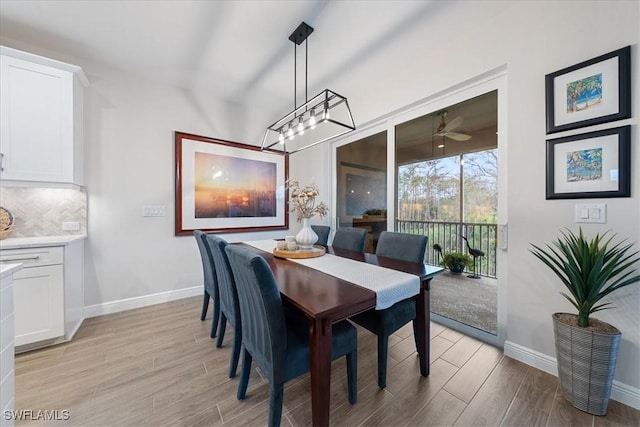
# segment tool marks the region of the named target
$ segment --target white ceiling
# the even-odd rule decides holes
[[[2,37],[24,41],[49,50],[65,52],[74,56],[108,64],[115,69],[178,86],[210,92],[227,99],[238,100],[259,96],[286,96],[293,101],[293,44],[287,38],[303,20],[316,29],[309,39],[309,91],[318,92],[350,68],[354,61],[363,61],[384,54],[378,49],[400,32],[417,15],[424,15],[432,5],[431,1],[392,2],[388,1],[356,2],[292,1],[23,1],[2,0],[0,4],[0,25]]]
[[[369,96],[381,79],[398,71],[398,63],[414,56],[417,47],[428,52],[442,44],[443,38],[434,39],[433,34],[445,34],[450,25],[439,17],[455,8],[460,24],[478,18],[469,13],[469,5],[434,0],[410,1],[91,1],[29,1],[1,0],[0,5],[0,37],[3,44],[19,41],[45,50],[105,64],[114,69],[149,79],[211,95],[240,104],[251,104],[272,111],[287,112],[293,105],[293,43],[287,38],[303,20],[316,29],[308,40],[308,92],[309,98],[327,87],[350,98]],[[298,105],[304,97],[304,62],[298,62]],[[298,58],[304,58],[304,43],[298,50]],[[472,115],[467,113],[467,123],[473,123]]]

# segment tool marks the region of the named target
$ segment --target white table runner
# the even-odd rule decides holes
[[[376,309],[381,310],[387,308],[400,301],[418,295],[420,287],[420,280],[418,276],[358,261],[329,254],[326,254],[320,257],[304,259],[289,259],[289,260],[309,267],[369,289],[376,292]],[[272,253],[276,245],[274,240],[245,241],[246,244],[267,252]]]

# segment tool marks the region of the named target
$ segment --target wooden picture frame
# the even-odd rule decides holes
[[[628,46],[546,75],[545,79],[546,93],[546,130],[547,134],[614,121],[631,117],[631,48]]]
[[[546,193],[546,199],[567,199],[631,197],[631,174],[630,169],[631,165],[630,144],[631,126],[624,126],[615,128],[547,140]]]
[[[248,232],[258,231],[288,229],[287,192],[285,184],[288,177],[288,155],[281,152],[266,150],[262,151],[259,147],[175,131],[175,235],[191,235],[194,230],[217,233]]]

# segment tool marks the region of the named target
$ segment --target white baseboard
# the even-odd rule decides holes
[[[557,376],[557,362],[556,358],[538,352],[528,348],[509,341],[505,341],[504,350],[505,355],[555,376]],[[612,386],[611,395],[611,399],[640,410],[640,389],[628,385],[614,380]]]
[[[541,370],[557,377],[557,362],[555,358],[514,343],[507,340],[504,344],[504,354],[512,358]]]
[[[87,306],[84,307],[84,318],[96,317],[102,315],[115,313],[127,310],[171,301],[199,295],[203,295],[203,288],[201,284],[200,286],[164,292],[138,297],[131,298],[99,304]]]

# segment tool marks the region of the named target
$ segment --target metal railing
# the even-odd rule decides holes
[[[496,278],[497,224],[448,222],[422,221],[396,219],[396,231],[406,233],[424,235],[428,236],[428,248],[425,258],[427,263],[436,265],[440,262],[438,253],[433,250],[433,245],[437,243],[442,247],[443,254],[454,252],[468,253],[467,246],[461,236],[467,237],[471,248],[481,250],[485,255],[476,259],[476,274]],[[467,271],[472,272],[472,267]]]

